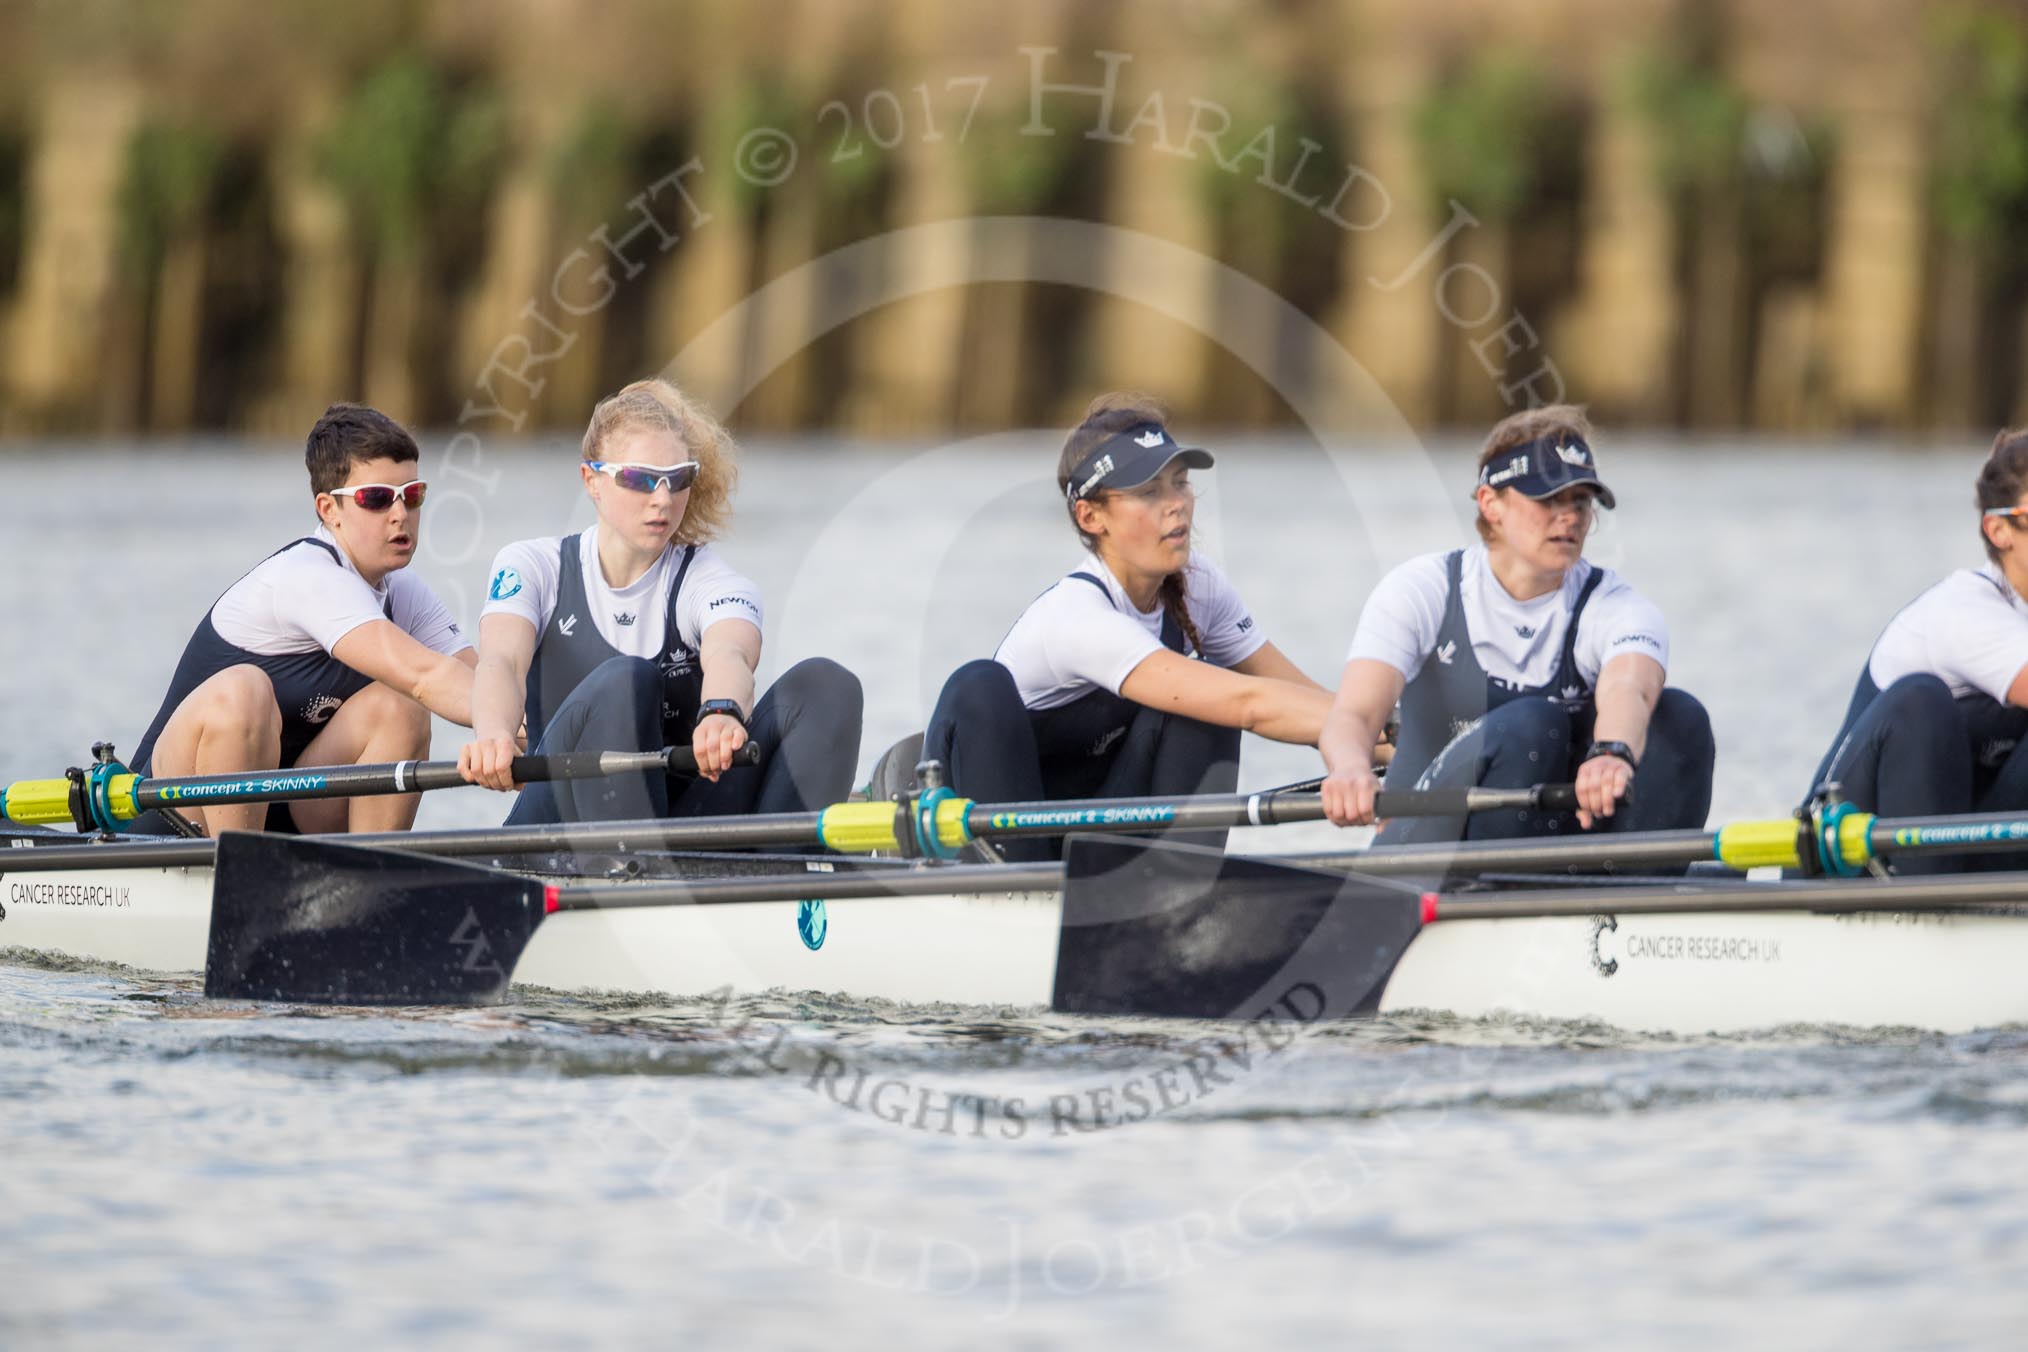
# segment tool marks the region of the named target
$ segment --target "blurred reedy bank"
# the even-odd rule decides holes
[[[0,435],[228,430],[293,437],[332,398],[364,398],[418,425],[524,433],[579,424],[596,394],[664,364],[717,323],[676,373],[751,430],[815,427],[884,436],[1055,423],[1099,387],[1155,388],[1194,421],[1240,426],[1287,422],[1290,398],[1331,377],[1316,350],[1328,334],[1416,426],[1477,425],[1524,401],[1568,392],[1607,419],[1705,430],[1966,429],[2028,419],[2028,16],[2020,5],[1841,0],[1716,4],[1626,0],[958,5],[847,0],[705,4],[444,0],[327,5],[216,0],[173,4],[0,4]],[[1091,221],[1160,238],[1257,281],[1288,303],[1278,314],[1216,268],[1164,264],[1128,237],[1089,235],[1088,285],[947,280],[1025,274],[1023,227],[888,233],[993,216]],[[1125,297],[1153,265],[1172,312],[1164,317]],[[851,270],[799,275],[800,264],[863,241]],[[900,295],[823,334],[812,317]],[[1262,376],[1227,345],[1271,354]]]

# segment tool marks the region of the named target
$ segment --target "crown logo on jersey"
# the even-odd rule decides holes
[[[630,627],[635,623],[636,614],[627,612],[617,612],[614,617],[617,624],[622,627]]]
[[[1156,429],[1151,429],[1134,438],[1136,444],[1144,448],[1151,449],[1164,445],[1165,438],[1162,432]]]
[[[1524,639],[1532,639],[1538,632],[1537,628],[1533,626],[1523,625],[1515,625],[1515,631],[1518,636]]]
[[[1577,685],[1566,685],[1561,688],[1561,698],[1566,702],[1579,702],[1583,693],[1582,687]]]

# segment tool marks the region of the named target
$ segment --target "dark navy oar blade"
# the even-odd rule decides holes
[[[1064,1012],[1250,1019],[1280,1009],[1303,1022],[1374,1011],[1390,973],[1421,926],[1420,890],[1381,880],[1321,872],[1190,846],[1102,836],[1074,836],[1066,843],[1063,909],[1053,1005]]]
[[[207,996],[324,1004],[486,1004],[502,999],[514,967],[545,912],[544,884],[477,866],[398,851],[277,834],[226,832],[218,841],[206,974]]]

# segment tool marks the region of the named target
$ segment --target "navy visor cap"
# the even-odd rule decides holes
[[[1066,496],[1073,501],[1088,498],[1101,490],[1134,488],[1156,478],[1174,459],[1193,469],[1209,469],[1215,462],[1209,451],[1181,446],[1158,424],[1149,422],[1115,434],[1088,451],[1074,467],[1066,487]]]
[[[1617,505],[1612,491],[1599,479],[1592,451],[1582,439],[1569,435],[1557,435],[1538,439],[1497,453],[1479,470],[1478,485],[1496,488],[1511,488],[1534,501],[1548,498],[1576,485],[1592,486],[1600,503],[1609,510]]]

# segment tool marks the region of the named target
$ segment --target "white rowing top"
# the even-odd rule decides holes
[[[2004,704],[2013,681],[2028,664],[2028,605],[2016,594],[1997,565],[1990,563],[1976,570],[1958,569],[1918,596],[1893,617],[1875,644],[1868,661],[1868,672],[1881,690],[1908,674],[1933,674],[1946,682],[1955,697],[1981,692]]]
[[[608,586],[596,555],[596,530],[580,532],[577,554],[591,615],[583,617],[619,655],[655,659],[665,647],[668,591],[682,548],[672,543],[642,576],[623,588]],[[541,636],[554,616],[560,592],[560,550],[564,537],[545,537],[506,544],[495,556],[483,615],[512,614],[527,620]],[[678,637],[692,649],[699,647],[704,630],[722,619],[741,619],[760,627],[763,615],[758,587],[730,566],[708,545],[698,545],[676,600]]]
[[[1538,688],[1554,679],[1571,611],[1596,566],[1581,558],[1567,572],[1560,588],[1526,601],[1516,600],[1494,576],[1484,544],[1467,548],[1461,561],[1460,597],[1474,655],[1487,675],[1509,685]],[[1364,606],[1347,658],[1384,661],[1412,681],[1438,646],[1448,589],[1445,551],[1416,557],[1395,567],[1380,582]],[[1666,624],[1660,610],[1609,568],[1579,617],[1575,654],[1578,670],[1587,685],[1595,685],[1604,663],[1630,653],[1649,656],[1666,668],[1670,649]]]
[[[321,525],[311,536],[337,552],[337,563],[326,550],[299,544],[269,557],[228,588],[211,609],[212,625],[225,642],[255,655],[278,656],[322,651],[330,654],[343,637],[362,625],[391,618],[396,625],[434,651],[450,655],[472,646],[433,589],[406,568],[390,572],[377,587],[367,584],[335,537]]]
[[[1163,649],[1161,638],[1164,610],[1160,601],[1148,612],[1136,608],[1108,567],[1089,552],[1071,574],[1037,597],[1016,621],[993,656],[1013,673],[1025,707],[1041,711],[1067,705],[1096,688],[1118,695],[1125,679],[1148,656]],[[1185,568],[1185,605],[1202,638],[1202,658],[1227,669],[1251,656],[1267,642],[1224,574],[1208,559],[1193,551]],[[1097,578],[1105,590],[1074,578],[1078,572]]]

